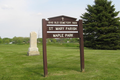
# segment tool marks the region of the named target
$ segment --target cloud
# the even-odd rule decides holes
[[[1,27],[0,32],[0,36],[3,37],[11,37],[11,38],[15,36],[29,36],[29,33],[32,31],[38,32],[38,30],[41,26],[39,25],[41,25],[40,21],[42,13],[38,12],[39,13],[35,12],[32,12],[28,11],[28,7],[29,7],[28,3],[26,1],[28,0],[2,0],[2,1],[0,0],[0,29]]]
[[[39,13],[36,14],[39,16],[41,16],[43,14],[39,12]]]
[[[13,9],[13,7],[6,4],[5,4],[0,7],[3,9]]]

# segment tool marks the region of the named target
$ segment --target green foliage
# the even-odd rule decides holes
[[[7,38],[3,38],[3,43],[5,44],[9,44],[9,43],[11,39]]]
[[[56,43],[57,40],[53,38],[51,41],[54,43]]]
[[[17,44],[22,44],[23,42],[23,37],[14,37],[13,40],[14,43]]]
[[[37,39],[38,43],[42,43],[42,38],[39,38]]]
[[[28,44],[30,40],[30,38],[28,37],[24,37],[23,39],[23,43]]]
[[[88,47],[99,49],[120,49],[120,21],[119,23],[120,18],[116,16],[120,13],[118,12],[120,11],[116,12],[114,6],[111,1],[103,0],[95,0],[94,3],[96,4],[92,5],[88,5],[86,9],[88,11],[82,15],[81,18],[83,19],[83,23],[84,33],[85,46]]]
[[[40,55],[38,56],[27,56],[27,51],[29,47],[29,45],[18,45],[12,44],[14,45],[0,45],[0,80],[119,80],[120,78],[120,50],[96,50],[85,48],[84,53],[85,51],[85,72],[80,72],[80,57],[79,48],[77,47],[69,47],[59,46],[47,45],[47,56],[48,76],[46,77],[42,76],[44,75],[43,68],[43,62],[42,45],[39,44],[38,46],[40,53]]]
[[[0,36],[0,44],[4,43],[5,44],[11,44],[9,43],[14,44],[29,44],[30,42],[30,38],[28,37],[13,37],[12,39],[8,38],[3,38],[3,40]],[[47,43],[51,43],[49,44],[54,43],[78,43],[78,38],[61,38],[57,39],[53,38],[48,38],[47,41]],[[37,43],[42,43],[42,38],[38,38],[37,41]]]
[[[13,39],[13,43],[16,44],[28,44],[30,39],[28,38],[30,37],[14,37]]]
[[[47,43],[47,45],[50,45],[63,47],[79,47],[79,43]]]
[[[78,43],[78,40],[80,39],[76,38],[56,38],[58,39],[52,38],[48,38],[47,41],[47,43]],[[39,39],[39,41],[40,41],[40,40]]]
[[[4,43],[3,42],[2,38],[0,36],[0,44]]]
[[[61,39],[56,39],[58,43],[78,43],[78,38],[59,38]]]

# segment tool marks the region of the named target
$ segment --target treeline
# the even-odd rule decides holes
[[[30,38],[28,37],[20,37],[6,38],[1,38],[0,36],[0,44],[29,44],[30,42]],[[50,38],[46,40],[48,44],[49,43],[78,43],[78,39],[76,38],[60,38],[58,39]],[[37,41],[37,43],[42,43],[42,38],[38,38]]]
[[[47,43],[78,43],[79,41],[79,39],[77,38],[56,38],[58,39],[52,38],[48,38],[47,41]],[[40,41],[40,40],[39,39],[39,41]]]
[[[3,38],[3,40],[0,36],[0,44],[28,44],[30,40],[30,38],[28,37],[19,37],[7,38]]]

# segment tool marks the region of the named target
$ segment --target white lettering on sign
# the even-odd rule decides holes
[[[64,21],[48,21],[48,24],[64,24],[62,25],[66,24],[70,25],[69,24],[77,25],[77,22]],[[63,20],[64,20],[64,19],[63,18]]]
[[[53,30],[53,27],[49,27],[49,30]]]
[[[66,22],[66,24],[71,24],[71,22]]]
[[[54,21],[54,24],[59,24],[59,22],[58,21]]]
[[[64,37],[64,34],[53,34],[53,37]]]
[[[65,24],[65,22],[60,22],[60,24]]]
[[[64,17],[62,17],[62,21],[64,21]]]
[[[65,34],[65,37],[73,37],[73,34]]]
[[[55,30],[64,30],[64,27],[56,27]]]
[[[49,21],[48,24],[53,24],[53,21]]]
[[[77,27],[66,27],[65,31],[66,30],[77,30]]]
[[[63,31],[61,30],[71,31],[69,30],[73,31],[72,30],[74,31],[77,30],[77,27],[56,27],[53,29],[53,27],[50,27],[47,29],[51,30],[57,30],[55,31],[59,30]]]
[[[77,24],[77,22],[72,22],[72,24]]]
[[[53,37],[62,37],[60,38],[65,37],[73,37],[73,34],[64,34],[66,35],[62,34],[53,34]]]

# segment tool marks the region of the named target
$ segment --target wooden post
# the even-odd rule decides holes
[[[42,19],[42,30],[43,28],[42,32],[43,31],[42,33],[43,37],[42,35],[43,39],[43,60],[44,72],[44,77],[46,77],[48,73],[47,68],[47,59],[46,46],[46,41],[47,31],[46,26],[47,28],[46,20],[44,19]]]
[[[80,57],[81,67],[81,71],[84,72],[85,71],[84,68],[84,47],[83,34],[83,29],[82,20],[80,20],[78,21],[79,31],[78,29],[79,36],[80,40],[79,38],[80,50]]]

